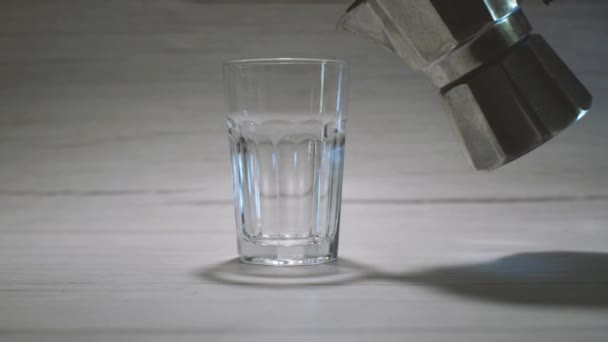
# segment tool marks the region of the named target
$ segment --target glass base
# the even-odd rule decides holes
[[[289,245],[285,246],[253,243],[248,241],[240,241],[239,246],[239,250],[240,260],[245,263],[251,264],[277,266],[317,265],[332,261],[337,259],[337,244],[328,241],[311,244],[301,245]]]

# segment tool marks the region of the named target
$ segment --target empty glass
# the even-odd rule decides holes
[[[280,59],[247,60],[227,62],[224,66],[225,93],[228,112],[227,124],[231,151],[235,211],[239,256],[243,262],[272,265],[312,265],[334,260],[337,256],[346,122],[347,87],[348,83],[346,66],[342,61],[315,59]]]

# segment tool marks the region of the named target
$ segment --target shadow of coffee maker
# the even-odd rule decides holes
[[[293,288],[300,287],[380,283],[400,284],[406,286],[421,286],[434,288],[445,294],[497,303],[542,306],[582,307],[608,307],[608,253],[578,252],[536,252],[515,254],[486,262],[432,267],[400,273],[392,273],[381,271],[374,267],[343,258],[337,261],[316,266],[290,267],[272,267],[243,264],[236,258],[196,272],[196,276],[208,282],[238,286],[276,288]]]

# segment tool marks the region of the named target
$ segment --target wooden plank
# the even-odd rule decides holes
[[[464,160],[433,89],[423,77],[404,67],[398,58],[361,39],[334,30],[334,23],[349,3],[312,1],[125,1],[5,1],[0,6],[0,341],[154,341],[158,340],[269,341],[287,340],[402,341],[407,338],[419,341],[604,341],[608,333],[608,242],[607,117],[608,101],[600,95],[608,91],[605,41],[607,4],[601,1],[562,1],[548,8],[531,2],[526,10],[536,26],[596,95],[593,113],[540,150],[494,173],[473,173]],[[227,59],[285,56],[345,58],[352,66],[352,87],[339,261],[318,267],[278,268],[244,266],[234,260],[236,252],[227,143],[224,132],[221,63]]]
[[[285,55],[338,57],[351,61],[353,73],[345,184],[345,198],[418,199],[561,197],[607,196],[605,151],[607,119],[601,115],[608,103],[599,95],[593,111],[585,120],[529,156],[490,175],[473,172],[466,162],[433,90],[421,76],[413,74],[396,57],[350,35],[333,31],[333,23],[344,8],[337,4],[323,6],[299,4],[223,5],[216,3],[115,2],[74,6],[69,0],[51,6],[37,1],[31,11],[17,3],[2,15],[18,24],[32,22],[43,11],[57,14],[68,9],[75,14],[64,21],[44,18],[39,25],[66,25],[80,34],[46,29],[1,35],[0,72],[0,155],[5,162],[0,173],[0,193],[111,191],[156,189],[162,191],[199,191],[198,196],[208,200],[218,198],[229,200],[230,175],[223,126],[223,107],[220,65],[224,59]],[[583,35],[591,40],[600,38],[603,4],[585,2],[584,6],[567,3],[549,8],[532,8],[531,13],[552,43],[596,94],[606,93],[606,49],[576,37]],[[254,16],[239,24],[230,19],[243,11],[273,11],[271,24],[265,22],[267,16]],[[572,21],[578,33],[556,29]],[[121,24],[100,20],[109,17],[127,26],[116,32]],[[138,32],[135,27],[155,28],[152,32]],[[183,31],[171,32],[171,25],[180,26]],[[3,27],[9,27],[10,21],[3,21]],[[86,21],[90,15],[99,20]]]
[[[551,283],[574,282],[603,284],[606,280],[605,242],[608,234],[603,228],[607,218],[606,201],[515,203],[411,204],[345,204],[343,210],[340,254],[345,258],[344,264],[323,268],[304,268],[297,272],[315,272],[351,275],[365,283],[391,285],[395,279],[389,275],[412,274],[414,286],[419,276],[432,282],[505,283],[523,281]],[[216,283],[211,276],[200,280],[196,275],[205,269],[225,266],[227,271],[246,274],[249,267],[229,262],[236,256],[233,210],[229,204],[200,205],[172,196],[144,195],[130,197],[62,199],[54,198],[18,198],[1,200],[0,225],[3,229],[3,238],[0,242],[0,263],[3,273],[0,283],[6,289],[18,289],[23,286],[52,290],[57,285],[86,289],[90,287],[152,283],[158,285]],[[485,267],[496,267],[496,275],[474,271]],[[379,273],[379,277],[359,277],[363,273]],[[586,269],[587,262],[599,269]],[[253,268],[271,272],[271,268]],[[566,256],[560,259],[556,252]]]

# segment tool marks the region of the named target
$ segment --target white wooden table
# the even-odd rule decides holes
[[[536,152],[494,173],[476,173],[467,165],[434,91],[422,76],[411,72],[394,56],[364,40],[333,29],[349,1],[57,0],[1,1],[0,6],[0,341],[552,341],[608,341],[608,109],[608,5],[605,1],[563,0],[547,8],[529,4],[528,13],[535,25],[596,96],[594,107],[588,117]],[[236,253],[227,140],[225,136],[220,62],[230,59],[281,56],[341,58],[352,64],[352,83],[339,262],[316,267],[278,268],[243,266],[234,260]]]

